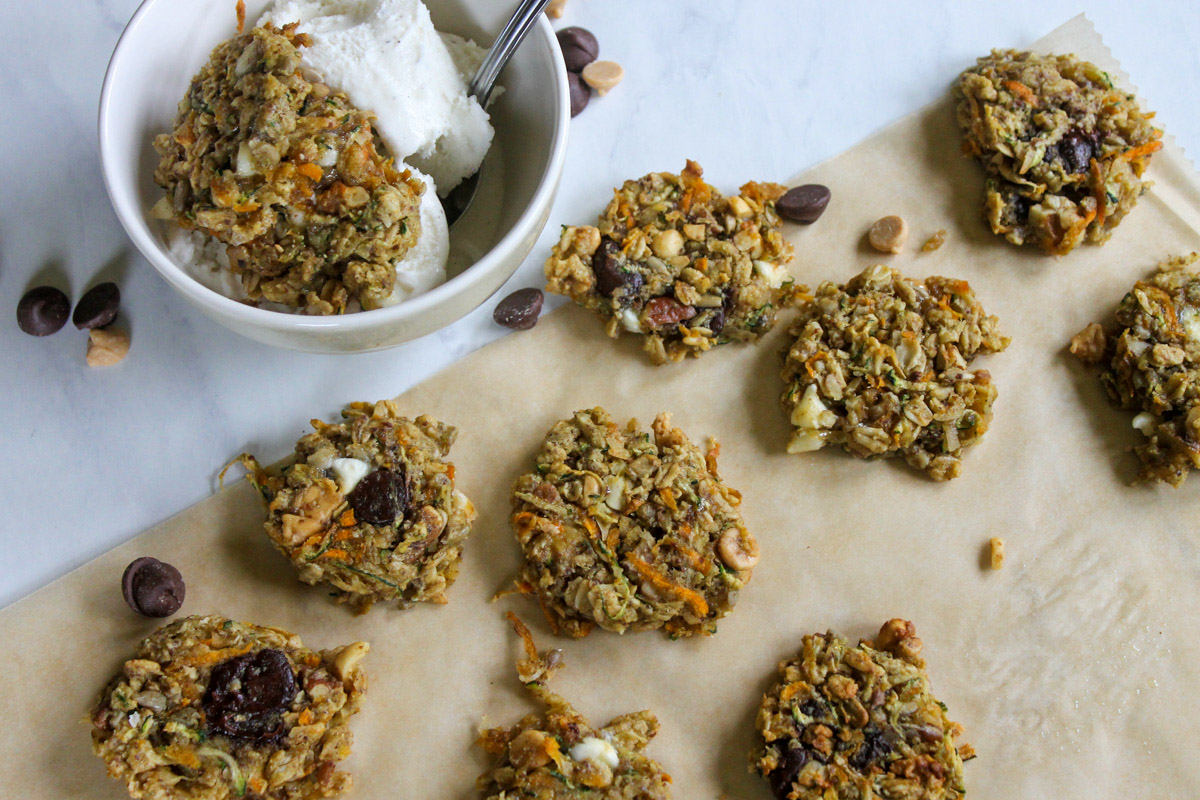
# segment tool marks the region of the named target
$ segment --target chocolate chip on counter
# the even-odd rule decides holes
[[[120,290],[114,282],[104,282],[89,289],[77,303],[71,320],[77,329],[84,330],[103,327],[112,323],[116,318],[120,302]]]
[[[185,585],[181,575],[175,567],[151,557],[141,557],[128,564],[122,578],[122,591],[125,600],[132,610],[145,616],[161,618],[175,614],[181,607],[185,598]]]
[[[572,117],[578,116],[587,106],[591,97],[591,90],[584,82],[580,75],[572,72],[568,74],[568,78],[571,113]]]
[[[535,288],[525,288],[513,292],[499,302],[493,312],[493,319],[499,325],[516,330],[530,330],[536,325],[544,300],[543,292]]]
[[[269,648],[229,659],[217,665],[213,670],[201,702],[208,734],[217,734],[258,743],[280,742],[286,732],[284,714],[289,711],[297,693],[297,684],[295,674],[285,654],[277,649]]]
[[[24,294],[17,305],[17,320],[19,328],[25,333],[35,336],[45,336],[55,333],[63,327],[70,313],[70,303],[66,295],[59,289],[49,286],[39,286],[30,290]]]
[[[561,49],[567,70],[572,73],[578,73],[597,58],[599,53],[599,46],[596,37],[589,31],[581,27],[573,26],[558,31],[556,35]]]
[[[348,495],[347,499],[354,512],[356,520],[378,526],[387,526],[393,524],[407,512],[410,499],[410,495],[405,469],[398,465],[396,469],[382,468],[377,469],[365,476]]]
[[[792,188],[776,201],[776,209],[781,218],[802,224],[812,224],[823,214],[827,207],[831,198],[831,192],[826,186],[818,184],[807,184]]]

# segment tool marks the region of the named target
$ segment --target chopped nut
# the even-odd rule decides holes
[[[1003,567],[1005,557],[1004,542],[1002,538],[994,537],[989,540],[989,555],[990,565],[993,570],[997,570]]]
[[[908,237],[908,226],[903,218],[895,215],[890,215],[880,219],[873,224],[869,232],[868,237],[871,246],[880,252],[891,253],[899,253]]]
[[[1103,361],[1107,348],[1107,340],[1103,327],[1098,323],[1092,322],[1073,337],[1070,344],[1069,351],[1086,364],[1096,364]]]
[[[947,230],[941,229],[928,239],[921,248],[923,252],[932,252],[938,250],[944,243],[947,237]]]
[[[105,329],[97,328],[89,331],[89,339],[86,356],[87,365],[94,367],[115,365],[125,358],[129,350],[130,344],[130,338],[128,333],[122,330],[114,328]]]
[[[912,622],[897,618],[885,622],[875,640],[875,648],[892,654],[917,666],[924,666],[924,661],[920,657],[922,642],[915,634],[915,627]]]
[[[621,82],[624,76],[624,69],[614,61],[594,61],[583,68],[581,75],[585,83],[592,87],[601,97]]]
[[[509,743],[509,758],[513,766],[519,770],[533,770],[544,766],[552,760],[548,743],[551,739],[538,730],[529,729],[522,732]]]
[[[753,537],[745,530],[736,527],[732,527],[725,530],[719,538],[717,546],[718,555],[725,564],[736,571],[742,571],[752,569],[759,561],[759,547]]]
[[[546,15],[551,18],[555,19],[562,18],[567,1],[568,0],[550,0],[545,10]]]
[[[370,649],[369,643],[359,641],[344,647],[334,660],[334,669],[336,673],[343,681],[348,680],[354,670]]]
[[[651,242],[651,248],[655,255],[664,259],[671,258],[683,252],[684,244],[683,236],[679,231],[672,228],[656,234]]]

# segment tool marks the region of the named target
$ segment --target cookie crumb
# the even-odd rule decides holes
[[[944,244],[947,237],[947,231],[944,229],[940,229],[924,243],[921,249],[924,252],[932,252],[938,250]]]
[[[1093,322],[1089,324],[1072,338],[1069,347],[1070,353],[1078,358],[1086,364],[1097,364],[1103,361],[1107,348],[1107,339],[1103,327],[1098,323]]]
[[[1005,560],[1005,544],[1002,538],[994,537],[989,540],[988,546],[989,554],[989,561],[991,569],[998,570],[1002,568]]]
[[[896,215],[890,215],[877,220],[872,226],[868,234],[868,240],[872,247],[881,252],[895,254],[901,252],[909,234],[907,222],[901,217]]]

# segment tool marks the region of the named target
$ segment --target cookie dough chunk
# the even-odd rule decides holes
[[[593,407],[556,424],[547,435],[533,470],[519,477],[513,489],[513,524],[527,562],[517,582],[523,592],[535,595],[554,628],[576,638],[586,635],[594,625],[616,632],[664,628],[672,637],[715,633],[717,620],[729,612],[758,559],[758,545],[745,527],[738,509],[741,495],[723,484],[716,470],[719,447],[714,441],[705,455],[663,413],[654,420],[651,434],[639,429],[634,419],[622,430],[605,410]]]
[[[911,622],[894,618],[883,626],[874,642],[862,641],[856,647],[834,633],[805,635],[799,655],[778,665],[780,681],[764,695],[756,723],[762,740],[751,767],[767,779],[777,800],[827,800],[831,798],[904,798],[908,800],[957,800],[964,794],[963,761],[974,756],[971,746],[955,744],[963,729],[947,717],[946,707],[933,696],[920,654],[921,643]]]
[[[964,152],[979,159],[987,174],[984,214],[993,231],[1015,244],[1033,243],[1049,254],[1064,255],[1085,241],[1102,245],[1150,184],[1141,179],[1153,153],[1160,149],[1162,132],[1149,123],[1153,115],[1142,112],[1134,96],[1115,87],[1108,73],[1072,55],[1042,56],[1027,52],[995,51],[961,76],[955,88],[958,121],[964,132]]]
[[[901,454],[912,467],[925,471],[936,480],[948,480],[960,475],[963,449],[977,442],[989,426],[996,390],[987,371],[969,369],[974,356],[1004,351],[1010,340],[999,333],[997,317],[986,315],[966,281],[935,277],[916,282],[883,265],[872,266],[843,286],[828,281],[819,287],[815,296],[803,305],[791,333],[796,339],[785,355],[783,404],[794,430],[787,451],[798,454],[834,444],[863,459]]]
[[[668,800],[671,779],[658,764],[642,752],[659,729],[658,720],[649,710],[619,716],[600,729],[593,726],[564,699],[546,688],[545,683],[562,663],[560,650],[538,653],[527,628],[510,613],[509,617],[525,641],[527,657],[518,662],[519,677],[533,696],[547,707],[544,712],[527,715],[514,725],[483,730],[479,745],[497,760],[493,767],[476,781],[481,797],[487,800],[526,798],[533,800]]]
[[[300,50],[310,41],[291,24],[280,30],[268,24],[220,44],[194,79],[178,108],[172,132],[158,136],[154,144],[161,158],[154,179],[166,192],[161,213],[186,229],[203,231],[226,245],[228,258],[251,301],[266,300],[317,314],[341,314],[352,299],[366,309],[377,308],[386,302],[395,287],[395,262],[404,257],[421,234],[419,203],[426,186],[376,151],[373,115],[353,107],[345,95],[303,77]]]
[[[796,290],[786,268],[792,257],[792,246],[782,238],[775,202],[787,188],[769,183],[746,183],[737,196],[727,198],[702,180],[700,166],[689,160],[682,174],[654,173],[624,183],[602,214],[598,226],[566,226],[545,267],[548,291],[564,295],[604,318],[608,335],[615,338],[623,331],[644,336],[644,347],[653,363],[660,364],[702,354],[718,343],[755,341],[773,327],[777,309],[790,303]]]
[[[343,423],[330,425],[313,419],[314,432],[296,442],[294,461],[278,475],[270,474],[250,456],[241,457],[268,505],[266,531],[273,545],[293,563],[302,582],[330,587],[340,602],[349,602],[366,612],[375,601],[393,601],[405,608],[419,601],[445,602],[444,593],[457,577],[463,546],[475,516],[474,506],[455,486],[454,465],[445,460],[458,431],[424,414],[414,420],[401,416],[393,401],[352,404],[343,412]]]
[[[347,721],[359,710],[367,682],[360,663],[369,646],[362,642],[320,652],[305,648],[298,637],[281,629],[256,626],[213,616],[193,616],[171,623],[148,636],[101,693],[90,716],[94,752],[105,762],[110,776],[123,782],[132,797],[154,800],[224,800],[228,798],[286,798],[292,800],[333,796],[351,787],[351,777],[336,768],[350,753],[352,738]]]
[[[1119,407],[1137,412],[1132,423],[1146,438],[1134,449],[1141,462],[1140,478],[1159,480],[1179,487],[1190,470],[1200,468],[1200,278],[1194,266],[1198,258],[1197,254],[1166,261],[1148,281],[1139,281],[1117,306],[1115,326],[1108,330],[1093,322],[1071,342],[1071,352],[1086,362],[1107,365],[1100,378],[1109,395]]]

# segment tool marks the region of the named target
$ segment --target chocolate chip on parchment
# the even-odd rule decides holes
[[[573,26],[560,30],[556,34],[568,72],[575,73],[581,72],[587,65],[596,60],[599,54],[599,47],[597,39],[590,31],[578,26]]]
[[[208,733],[261,743],[280,741],[286,732],[284,714],[289,711],[297,693],[297,684],[295,674],[285,654],[277,649],[270,648],[232,658],[217,665],[213,670],[201,702]]]
[[[122,578],[122,591],[125,600],[132,610],[145,616],[158,618],[170,616],[179,610],[185,598],[185,585],[181,575],[175,567],[151,557],[141,557],[128,564]]]
[[[120,302],[120,290],[114,282],[103,282],[89,289],[77,303],[71,320],[77,329],[86,330],[107,326],[114,321],[117,315]]]
[[[535,288],[525,288],[513,292],[499,302],[493,312],[493,320],[500,325],[515,330],[530,330],[536,325],[544,300],[543,292]]]
[[[378,526],[387,526],[394,523],[408,511],[410,493],[404,468],[398,464],[396,470],[382,467],[364,476],[346,498],[354,512],[356,520]]]
[[[17,307],[17,320],[19,328],[25,333],[35,336],[45,336],[55,333],[63,327],[70,313],[70,304],[66,295],[59,289],[49,286],[39,286],[28,291],[21,298]]]
[[[584,82],[579,74],[572,72],[568,74],[569,91],[571,111],[571,116],[574,117],[580,114],[587,106],[591,97],[591,90]]]
[[[823,214],[828,205],[831,198],[831,192],[826,186],[818,184],[807,184],[792,188],[776,201],[776,209],[781,218],[802,224],[812,224]]]

